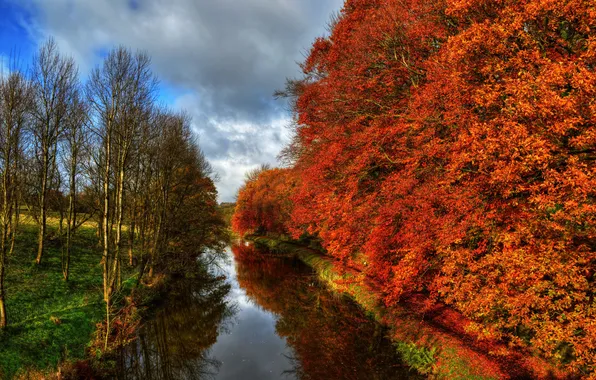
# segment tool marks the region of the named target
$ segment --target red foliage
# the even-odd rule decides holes
[[[257,177],[248,181],[239,192],[235,212],[232,218],[232,228],[241,234],[250,233],[260,233],[269,232],[279,234],[287,234],[287,229],[286,225],[290,219],[292,208],[292,203],[288,197],[295,185],[291,169],[271,169],[259,173]]]
[[[329,37],[316,40],[304,65],[305,77],[297,88],[296,108],[299,126],[294,149],[299,155],[293,171],[298,179],[293,194],[292,223],[283,222],[296,237],[305,232],[319,236],[328,252],[346,264],[357,264],[372,279],[381,284],[388,304],[398,301],[404,294],[423,291],[433,299],[449,303],[473,320],[478,334],[502,339],[514,345],[531,346],[546,357],[570,366],[573,371],[594,372],[596,367],[596,333],[594,295],[596,258],[596,9],[593,1],[551,0],[492,1],[450,0],[348,0]]]

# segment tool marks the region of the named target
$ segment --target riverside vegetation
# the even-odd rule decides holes
[[[84,376],[79,371],[92,371],[95,364],[106,361],[115,348],[125,343],[132,336],[139,321],[139,311],[166,290],[171,279],[197,275],[198,260],[206,248],[221,249],[228,234],[223,218],[217,208],[217,195],[210,166],[204,157],[190,128],[190,119],[184,112],[174,112],[157,104],[158,81],[151,70],[150,59],[146,54],[119,47],[108,52],[102,64],[92,70],[88,79],[82,83],[74,60],[61,54],[53,40],[49,39],[39,50],[27,69],[14,59],[0,78],[0,350],[0,378],[64,376],[69,369],[75,376]]]
[[[329,26],[330,35],[316,40],[302,65],[303,76],[289,80],[279,96],[288,98],[294,111],[295,137],[281,155],[285,168],[264,168],[249,174],[239,196],[232,222],[235,232],[301,239],[317,245],[340,274],[353,269],[360,285],[374,284],[381,305],[389,309],[406,304],[413,305],[425,320],[437,310],[451,310],[442,322],[471,344],[491,343],[484,351],[497,360],[521,354],[531,376],[596,378],[595,280],[596,274],[596,9],[593,1],[348,0]],[[400,326],[399,318],[387,323]]]

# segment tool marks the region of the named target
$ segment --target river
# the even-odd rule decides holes
[[[244,380],[293,379],[406,379],[419,378],[402,363],[393,346],[386,338],[386,330],[366,316],[362,310],[349,299],[328,290],[316,278],[312,270],[298,260],[265,256],[250,245],[240,244],[226,249],[223,255],[214,261],[204,279],[184,282],[175,288],[166,302],[139,330],[137,339],[121,350],[115,373],[117,379],[215,379],[219,380],[240,379]]]

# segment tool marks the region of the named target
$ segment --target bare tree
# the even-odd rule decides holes
[[[148,118],[142,123],[140,129],[138,147],[132,160],[132,166],[128,184],[129,204],[128,250],[129,266],[133,266],[135,262],[133,253],[136,241],[136,235],[138,230],[141,258],[143,264],[143,255],[147,248],[146,243],[147,232],[146,228],[148,224],[150,202],[149,197],[151,192],[150,186],[154,171],[154,164],[156,149],[155,143],[157,139],[157,127],[158,117],[161,113],[160,109],[154,108],[150,113]]]
[[[60,55],[54,39],[49,39],[40,49],[33,62],[32,77],[35,94],[34,122],[32,126],[36,164],[36,182],[35,186],[37,214],[37,220],[39,227],[36,263],[41,264],[44,251],[48,205],[48,195],[53,177],[57,174],[57,161],[58,142],[64,130],[72,102],[72,99],[76,93],[78,70],[72,58],[65,58]]]
[[[5,302],[4,282],[9,241],[9,234],[15,235],[16,229],[12,224],[14,215],[17,211],[15,207],[17,194],[18,178],[19,174],[18,159],[21,153],[22,136],[23,130],[29,118],[32,105],[32,93],[30,84],[20,72],[14,71],[6,77],[0,76],[0,169],[2,200],[0,212],[1,229],[0,252],[0,328],[7,326],[7,316]]]
[[[122,233],[125,211],[125,184],[129,182],[128,179],[132,160],[139,148],[139,139],[143,125],[147,123],[150,117],[157,85],[157,80],[150,70],[150,59],[145,53],[137,53],[133,58],[133,63],[131,79],[132,86],[127,93],[126,106],[123,110],[122,118],[118,126],[116,137],[117,160],[116,165],[117,174],[116,183],[116,229],[115,246],[118,265],[118,287],[121,283],[121,275]]]
[[[131,153],[136,147],[140,127],[147,116],[152,105],[157,82],[150,69],[150,58],[142,53],[133,54],[127,49],[120,47],[111,51],[106,58],[102,67],[94,69],[87,84],[87,97],[93,113],[94,130],[99,137],[102,170],[103,204],[102,226],[103,240],[103,291],[106,308],[107,325],[106,330],[106,346],[110,328],[110,306],[113,293],[119,289],[120,281],[122,230],[124,219],[124,193]]]
[[[87,120],[87,115],[88,111],[86,103],[78,92],[72,99],[71,110],[66,124],[65,137],[65,167],[68,177],[68,204],[65,248],[63,246],[62,269],[64,280],[68,282],[70,265],[70,253],[72,236],[77,226],[77,181],[80,170],[82,156],[85,152],[86,146],[85,124]]]

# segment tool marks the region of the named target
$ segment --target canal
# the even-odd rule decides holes
[[[333,293],[320,283],[311,269],[296,259],[270,256],[245,243],[228,247],[225,252],[212,260],[208,270],[200,280],[183,281],[174,288],[167,301],[139,330],[137,339],[121,350],[115,376],[119,379],[207,379],[228,380],[232,379],[255,380],[282,379],[412,379],[420,377],[402,363],[392,344],[386,337],[386,329],[370,319],[356,304],[346,297]]]

